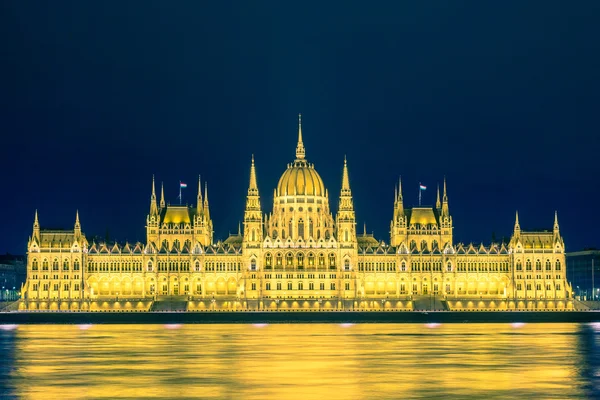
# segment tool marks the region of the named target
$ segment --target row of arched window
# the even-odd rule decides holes
[[[292,266],[301,267],[336,267],[336,258],[334,253],[331,253],[327,256],[323,253],[316,255],[313,252],[306,254],[299,252],[294,256],[293,252],[288,252],[285,256],[281,253],[277,253],[274,255],[268,252],[265,256],[265,268],[270,269],[274,267],[294,267]]]
[[[52,271],[59,271],[60,269],[59,260],[55,258],[52,263]],[[37,259],[33,259],[31,265],[32,271],[39,271],[39,264]],[[70,271],[70,264],[69,260],[65,259],[62,265],[62,271]],[[46,259],[42,259],[42,271],[49,271],[49,261]],[[80,267],[80,263],[78,259],[73,262],[73,271],[79,271]]]
[[[532,271],[533,269],[532,263],[531,259],[526,259],[525,264],[525,271]],[[535,259],[535,271],[542,271],[542,263],[540,259]],[[545,264],[545,271],[552,271],[552,264],[550,259],[546,259]],[[562,266],[560,260],[556,259],[554,267],[555,271],[561,271]],[[516,265],[516,271],[523,271],[523,266],[521,260],[517,260]]]

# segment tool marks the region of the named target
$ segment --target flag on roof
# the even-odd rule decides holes
[[[420,191],[421,190],[426,190],[426,186],[422,184],[419,184]]]
[[[180,188],[187,188],[187,184],[182,182],[180,182]]]

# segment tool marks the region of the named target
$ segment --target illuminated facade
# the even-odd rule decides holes
[[[158,202],[153,178],[145,244],[89,243],[82,232],[78,214],[72,231],[41,231],[36,212],[32,235],[28,244],[27,281],[23,287],[22,309],[149,309],[161,300],[185,302],[186,310],[333,309],[341,310],[508,309],[572,309],[571,288],[567,281],[564,247],[556,215],[552,231],[522,232],[517,215],[510,243],[473,246],[453,243],[453,220],[450,212],[445,179],[441,198],[439,187],[435,207],[404,208],[401,182],[396,189],[389,244],[376,240],[371,234],[358,234],[347,163],[344,159],[338,211],[335,218],[330,209],[329,193],[314,166],[306,160],[300,123],[295,160],[287,166],[275,190],[272,211],[265,215],[261,205],[253,157],[242,230],[222,242],[213,243],[213,224],[210,214],[207,188],[202,192],[199,180],[196,207],[167,205],[163,190]]]

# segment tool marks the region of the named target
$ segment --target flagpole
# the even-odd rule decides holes
[[[421,184],[419,181],[419,208],[421,205],[421,192],[422,192],[421,188]]]
[[[181,180],[180,182],[179,189],[179,193],[180,205],[182,205],[182,193],[181,188],[182,190],[181,184]]]

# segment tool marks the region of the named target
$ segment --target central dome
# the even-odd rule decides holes
[[[296,195],[325,196],[325,191],[324,184],[320,176],[315,169],[313,165],[309,164],[304,160],[297,160],[292,164],[288,165],[287,170],[282,174],[277,187],[277,196]]]
[[[305,150],[302,139],[301,117],[299,114],[299,119],[298,142],[296,150],[296,159],[293,164],[288,164],[287,170],[282,174],[277,187],[277,195],[280,196],[306,195],[311,196],[325,196],[326,194],[323,182],[320,176],[314,168],[314,165],[308,163],[305,159]]]

